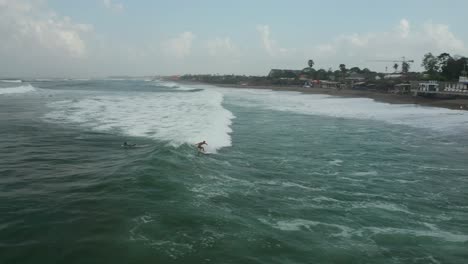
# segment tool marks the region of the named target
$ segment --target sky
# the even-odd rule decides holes
[[[342,62],[349,68],[356,66],[384,72],[392,68],[394,62],[376,62],[372,60],[398,60],[404,57],[415,61],[411,66],[413,70],[420,71],[423,55],[429,52],[436,54],[447,52],[453,55],[468,56],[468,0],[398,0],[388,1],[370,0],[338,1],[292,0],[288,1],[272,0],[238,0],[234,1],[212,0],[174,0],[170,1],[144,0],[0,0],[0,77],[75,77],[89,78],[121,75],[142,76],[190,74],[229,74],[266,75],[271,68],[298,69],[306,68],[308,59],[314,59],[316,69],[320,68],[336,70]]]

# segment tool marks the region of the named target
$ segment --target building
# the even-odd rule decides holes
[[[336,82],[332,81],[321,80],[318,85],[320,88],[335,89],[341,89],[342,85],[340,82]]]
[[[352,83],[361,82],[362,82],[366,80],[366,77],[364,75],[352,72],[349,76],[345,78],[345,80]]]
[[[384,77],[384,79],[399,79],[403,77],[403,75],[401,74],[386,74]]]
[[[400,84],[396,84],[390,92],[392,93],[399,94],[410,94],[411,92],[411,84],[407,83],[402,83]]]
[[[444,89],[444,91],[449,92],[459,92],[468,93],[468,77],[459,76],[459,82],[457,83],[446,83]]]
[[[418,91],[423,92],[439,92],[439,85],[437,81],[427,81],[429,82],[419,83],[418,87]]]

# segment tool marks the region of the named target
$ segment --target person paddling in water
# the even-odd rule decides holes
[[[203,141],[201,142],[200,142],[196,144],[198,149],[198,151],[203,152],[205,152],[205,150],[203,146],[204,145],[209,145],[205,142],[207,141]]]
[[[123,147],[134,147],[137,145],[135,144],[129,144],[125,141],[122,146]]]

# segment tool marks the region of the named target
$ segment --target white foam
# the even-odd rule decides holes
[[[335,202],[339,202],[341,201],[332,198],[323,196],[321,196],[311,199],[317,202],[332,202],[337,203]]]
[[[14,83],[22,83],[22,80],[0,80],[1,82]]]
[[[319,188],[314,188],[305,186],[297,183],[291,182],[283,182],[280,184],[284,187],[294,187],[302,189],[318,191],[316,190],[323,190]],[[272,185],[278,184],[278,183],[274,181],[271,181],[269,182],[274,184]]]
[[[364,98],[345,98],[333,96],[316,94],[304,94],[297,92],[290,92],[266,90],[224,88],[213,88],[221,91],[235,99],[233,103],[237,104],[244,107],[259,107],[274,110],[291,112],[309,115],[317,115],[343,118],[375,120],[421,128],[428,128],[438,130],[451,130],[457,128],[461,128],[465,130],[468,128],[468,112],[466,111],[432,107],[425,107],[408,104],[392,104],[377,102],[372,99]]]
[[[351,237],[350,236],[354,230],[349,227],[345,226],[336,224],[332,224],[314,221],[302,219],[297,219],[278,221],[273,224],[263,219],[258,219],[263,223],[271,226],[274,228],[284,231],[301,231],[299,230],[304,229],[312,231],[312,227],[321,226],[325,226],[334,229],[339,232],[333,233],[333,236]]]
[[[377,176],[378,174],[378,172],[376,171],[367,171],[363,172],[353,172],[352,175],[355,176]]]
[[[221,148],[231,146],[231,121],[234,117],[232,113],[222,107],[223,95],[215,91],[201,91],[196,93],[138,93],[91,97],[82,100],[62,101],[48,104],[54,110],[46,115],[46,119],[56,122],[76,123],[98,131],[119,132],[130,136],[145,137],[168,142],[176,147],[186,144],[192,145],[205,139],[209,145],[205,147],[209,152],[215,152]]]
[[[159,81],[158,80],[157,85],[164,86],[169,88],[173,88],[177,90],[186,91],[191,91],[196,89],[197,88],[182,85],[172,82],[163,81]]]
[[[405,206],[391,203],[383,202],[361,202],[363,203],[354,204],[350,207],[361,209],[376,208],[389,211],[398,212],[402,212],[408,214],[414,214],[408,210]]]
[[[411,229],[389,228],[381,228],[373,227],[363,228],[363,230],[368,230],[375,234],[384,234],[389,235],[387,234],[404,235],[410,235],[418,237],[431,237],[441,239],[449,242],[464,243],[468,242],[468,235],[462,234],[457,234],[446,231],[441,230],[431,224],[425,224],[430,230],[415,230]]]
[[[313,231],[318,230],[318,228],[312,229],[317,226],[332,228],[332,232],[331,236],[349,237],[354,236],[364,237],[368,235],[377,235],[381,234],[388,235],[408,235],[418,237],[430,237],[456,243],[464,243],[468,242],[468,235],[464,234],[458,234],[438,229],[434,224],[423,223],[426,228],[425,230],[419,229],[406,229],[387,227],[364,227],[359,229],[355,229],[347,226],[302,219],[297,219],[277,221],[276,223],[272,223],[264,219],[259,219],[259,221],[272,227],[284,231],[299,231],[304,230]],[[334,233],[333,230],[339,231]]]
[[[177,88],[179,85],[177,83],[164,81],[158,81],[158,83],[159,85],[168,87],[173,88]]]
[[[341,165],[343,162],[343,160],[337,159],[334,160],[330,161],[329,160],[329,164],[335,166],[341,166]]]
[[[0,88],[0,95],[7,94],[14,94],[23,93],[32,92],[36,90],[34,87],[29,84],[28,85],[15,87],[4,88]]]

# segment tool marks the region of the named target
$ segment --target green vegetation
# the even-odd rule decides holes
[[[468,59],[464,57],[457,56],[453,57],[447,53],[443,53],[436,57],[431,53],[427,53],[422,60],[422,65],[425,69],[425,73],[410,72],[410,61],[402,61],[401,68],[402,77],[390,80],[385,78],[386,74],[372,71],[367,68],[361,69],[355,66],[348,69],[345,64],[339,64],[337,71],[330,68],[328,70],[322,69],[317,70],[312,67],[316,64],[311,58],[307,62],[307,66],[301,70],[274,69],[266,76],[226,75],[182,75],[179,80],[187,81],[191,81],[215,84],[238,85],[268,86],[272,85],[281,86],[302,86],[308,80],[322,80],[335,81],[349,84],[355,82],[359,79],[365,80],[368,84],[378,90],[387,89],[386,87],[391,87],[395,84],[404,81],[428,79],[443,81],[456,81],[460,75],[466,74]],[[398,72],[399,64],[395,63],[393,66],[395,72]]]
[[[449,53],[443,53],[436,57],[432,53],[428,53],[424,55],[422,63],[422,67],[424,67],[428,79],[443,81],[456,81],[459,76],[466,75],[466,72],[468,61],[467,57],[456,56],[452,57]]]

